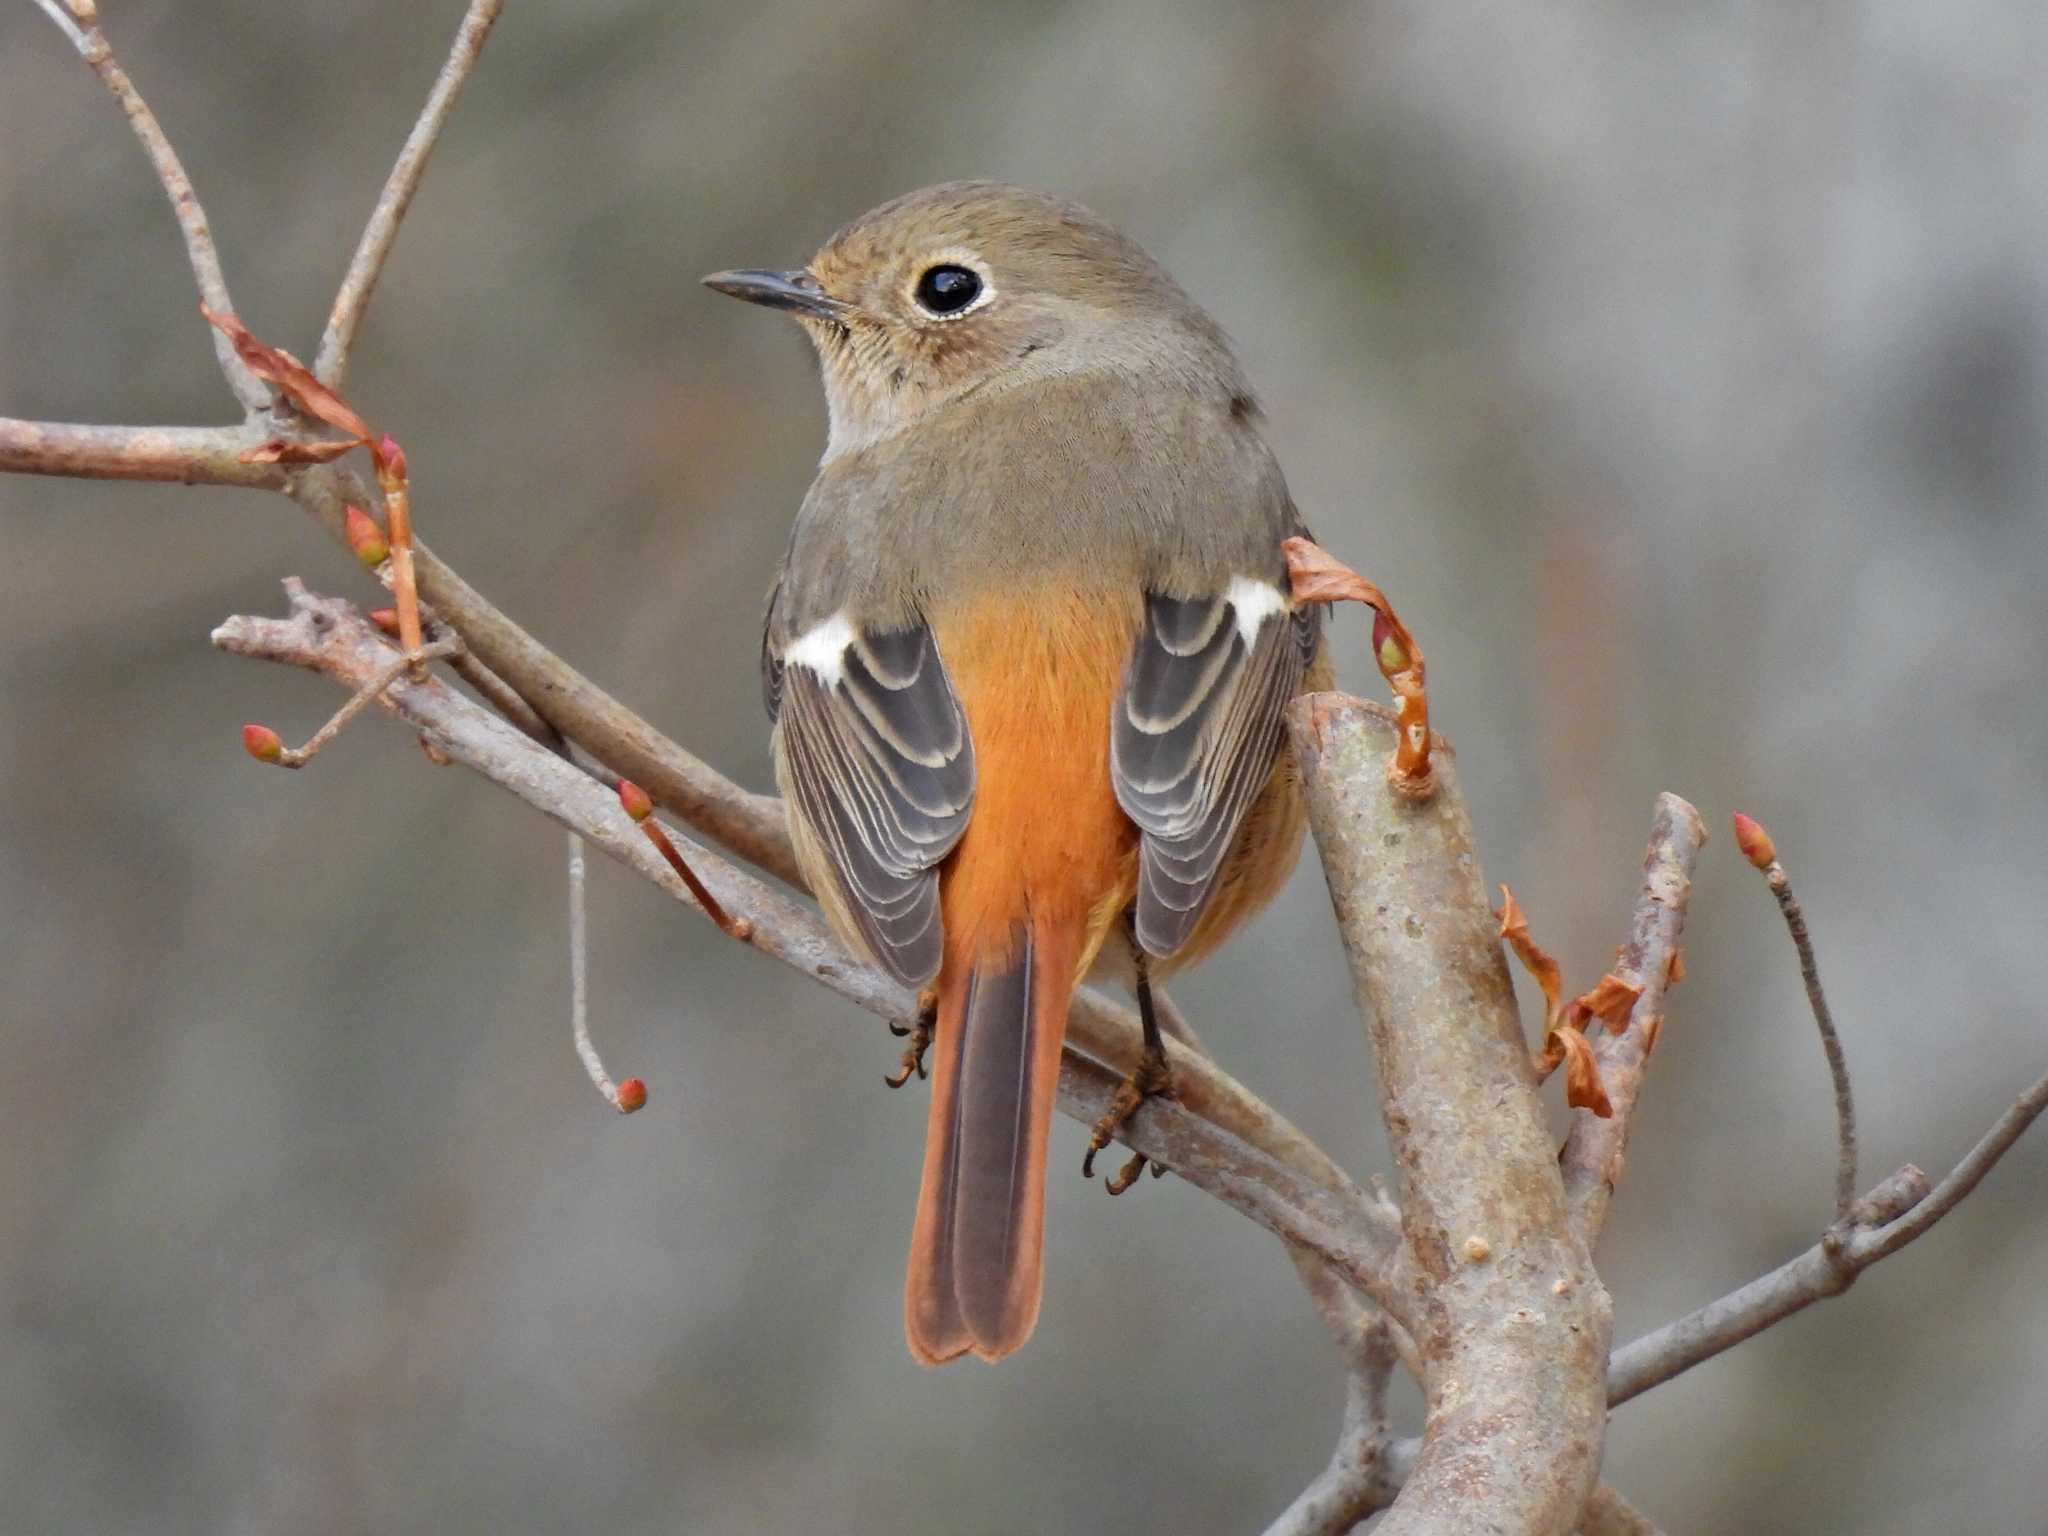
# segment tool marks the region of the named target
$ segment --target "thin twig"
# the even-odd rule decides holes
[[[401,223],[424,174],[428,160],[505,0],[472,0],[425,105],[402,148],[365,228],[334,300],[315,361],[314,374],[337,390],[344,379],[355,336]]]
[[[1387,1451],[1390,1443],[1387,1390],[1396,1356],[1386,1320],[1376,1317],[1359,1328],[1350,1345],[1345,1407],[1341,1430],[1328,1465],[1266,1530],[1265,1536],[1342,1536],[1371,1514],[1390,1503],[1399,1486],[1388,1474]]]
[[[144,98],[119,63],[108,39],[96,23],[81,28],[51,0],[39,0],[42,9],[52,18],[123,109],[170,202],[181,229],[189,260],[203,304],[220,313],[230,313],[234,308],[205,212],[177,153]],[[268,409],[271,394],[242,362],[226,338],[216,335],[213,343],[222,372],[238,401],[252,413]]]
[[[1853,1092],[1843,1046],[1824,992],[1803,910],[1792,890],[1782,865],[1774,861],[1764,874],[1775,896],[1799,958],[1802,980],[1831,1074],[1839,1139],[1835,1192],[1835,1216],[1838,1223],[1847,1221],[1857,1190],[1858,1147]]]
[[[295,769],[308,765],[361,711],[387,691],[402,675],[426,662],[451,655],[459,647],[460,641],[450,637],[411,653],[402,652],[359,684],[348,700],[299,748],[280,748],[266,759],[283,767]]]
[[[1788,875],[1777,857],[1774,841],[1762,823],[1739,811],[1732,818],[1734,839],[1745,860],[1762,873],[1777,902],[1798,956],[1804,987],[1829,1067],[1834,1093],[1838,1143],[1834,1217],[1837,1228],[1846,1228],[1851,1219],[1857,1184],[1857,1138],[1852,1086],[1843,1048],[1825,995],[1803,910],[1790,888]]]
[[[780,800],[737,785],[571,667],[480,594],[423,544],[414,545],[420,594],[476,656],[564,736],[578,744],[617,776],[630,777],[692,828],[748,862],[801,889],[803,885]],[[359,475],[344,465],[290,466],[240,461],[238,455],[264,441],[243,428],[107,427],[0,419],[0,470],[74,477],[213,484],[280,490],[291,496],[346,549],[346,508],[372,500]]]
[[[588,1077],[607,1102],[622,1113],[634,1113],[648,1101],[644,1081],[635,1077],[615,1086],[590,1035],[588,1015],[588,949],[586,879],[583,839],[572,830],[568,836],[569,935],[570,946],[572,1041]]]
[[[1613,1353],[1609,1374],[1609,1402],[1614,1407],[1728,1349],[1813,1303],[1844,1292],[1861,1272],[1921,1237],[1965,1198],[2048,1106],[2048,1076],[2041,1078],[2016,1100],[1946,1177],[1930,1191],[1918,1168],[1903,1168],[1851,1207],[1851,1228],[1845,1238],[1839,1225],[1798,1257],[1721,1298],[1634,1341]]]

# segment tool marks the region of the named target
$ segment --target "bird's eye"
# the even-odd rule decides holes
[[[959,313],[972,304],[982,294],[983,281],[973,270],[954,264],[940,264],[927,269],[919,279],[916,288],[916,299],[921,308],[936,316],[951,316]]]

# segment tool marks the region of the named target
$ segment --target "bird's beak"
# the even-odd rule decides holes
[[[718,292],[756,304],[787,310],[812,318],[841,322],[851,306],[827,294],[809,271],[802,268],[788,271],[745,269],[715,273],[702,279],[704,285]]]

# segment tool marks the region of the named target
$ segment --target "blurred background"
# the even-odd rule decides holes
[[[696,286],[714,267],[797,264],[844,219],[920,183],[989,174],[1075,195],[1133,232],[1238,339],[1299,503],[1325,543],[1387,588],[1428,649],[1436,721],[1457,743],[1492,879],[1510,881],[1575,983],[1595,979],[1622,935],[1655,792],[1686,794],[1710,823],[1687,955],[1602,1259],[1625,1340],[1791,1256],[1827,1219],[1834,1143],[1825,1073],[1774,904],[1725,834],[1732,807],[1767,819],[1808,906],[1860,1089],[1867,1185],[1906,1159],[1943,1172],[2048,1059],[2048,824],[2048,263],[2048,12],[2032,0],[1667,4],[699,4],[512,6],[440,147],[357,349],[351,394],[410,449],[422,532],[465,575],[588,673],[741,781],[769,785],[755,664],[760,599],[823,441],[816,371],[796,330]],[[1273,1240],[1174,1179],[1113,1202],[1074,1172],[1053,1182],[1046,1309],[1034,1343],[1001,1369],[918,1370],[901,1343],[899,1290],[922,1142],[923,1096],[882,1089],[899,1050],[877,1021],[733,945],[608,865],[593,878],[595,1024],[613,1069],[650,1080],[651,1108],[621,1121],[586,1084],[569,1048],[560,835],[373,716],[300,776],[252,765],[236,728],[262,719],[297,741],[340,700],[328,683],[212,653],[207,630],[230,611],[278,612],[285,573],[368,600],[373,585],[288,502],[233,491],[0,479],[0,1528],[12,1531],[1253,1531],[1326,1462],[1343,1397],[1338,1362]],[[1941,1230],[1832,1301],[1618,1412],[1607,1474],[1673,1532],[2048,1530],[2048,1134],[2037,1132]],[[459,17],[460,4],[104,3],[114,42],[188,159],[248,323],[310,356],[335,281]],[[231,417],[163,197],[114,106],[33,4],[0,10],[0,413],[66,420],[205,422]],[[1370,1068],[1314,860],[1258,928],[1177,989],[1224,1061],[1362,1175],[1384,1168]],[[1339,618],[1344,676],[1377,687],[1356,613]],[[1077,1169],[1083,1134],[1063,1120],[1054,1158]]]

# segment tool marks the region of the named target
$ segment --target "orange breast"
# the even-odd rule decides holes
[[[1006,959],[1026,921],[1034,917],[1084,928],[1080,968],[1085,971],[1111,922],[1135,892],[1137,831],[1116,803],[1109,772],[1109,732],[1112,704],[1142,616],[1137,593],[1046,586],[975,602],[931,619],[935,637],[969,721],[977,764],[976,800],[965,834],[941,874],[948,972],[979,959]]]

